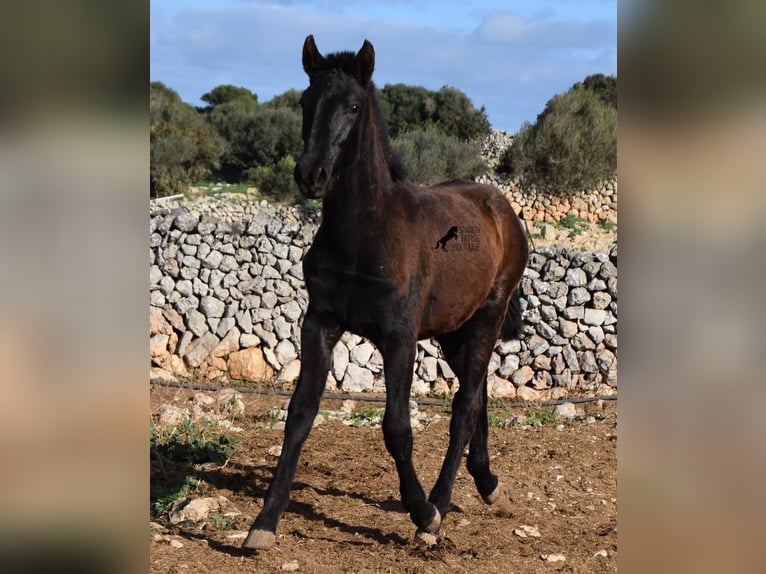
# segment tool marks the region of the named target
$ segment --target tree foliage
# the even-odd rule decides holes
[[[186,191],[192,181],[206,177],[217,164],[222,150],[222,140],[191,105],[184,104],[177,93],[160,82],[153,82],[150,86],[150,196],[158,197]]]
[[[490,133],[491,129],[485,108],[475,109],[470,99],[458,89],[446,86],[435,92],[420,86],[411,86],[403,84],[388,84],[377,94],[382,110],[389,125],[390,132],[393,138],[407,131],[422,129],[429,125],[449,136],[453,136],[461,140],[470,140],[486,136]]]
[[[220,85],[200,97],[201,100],[207,103],[211,108],[221,104],[225,104],[234,100],[242,98],[253,101],[253,103],[257,103],[257,95],[252,93],[249,89],[228,84],[226,85]]]
[[[550,99],[534,124],[524,123],[513,143],[504,153],[498,169],[524,179],[535,186],[553,191],[572,191],[591,188],[616,173],[617,151],[616,141],[617,125],[617,109],[609,102],[616,101],[616,80],[614,80],[614,91],[607,77],[589,76],[584,82],[575,84],[571,89]]]
[[[153,197],[186,191],[193,182],[209,177],[231,181],[248,181],[257,185],[262,192],[277,197],[290,198],[297,195],[292,175],[296,159],[302,153],[302,132],[301,91],[291,89],[261,104],[256,94],[246,88],[228,84],[216,86],[199,98],[208,105],[196,109],[182,101],[177,93],[160,83],[154,83],[151,89],[151,188]],[[395,145],[401,152],[415,179],[430,183],[447,179],[470,178],[485,169],[475,141],[491,132],[485,109],[476,109],[469,98],[457,88],[445,87],[435,92],[422,87],[393,84],[378,91],[378,99]]]
[[[452,135],[446,135],[433,124],[429,124],[424,128],[412,130],[401,134],[392,141],[392,146],[407,167],[411,178],[420,184],[432,184],[447,180],[472,179],[486,171],[486,166],[481,155],[481,145],[477,142],[465,142]]]

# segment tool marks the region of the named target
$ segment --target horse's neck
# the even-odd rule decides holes
[[[379,236],[379,228],[383,223],[385,207],[393,188],[391,169],[386,152],[388,144],[385,133],[377,123],[374,109],[371,102],[356,129],[350,134],[346,151],[352,159],[339,175],[324,206],[325,214],[346,228],[359,228],[360,236],[370,235]]]

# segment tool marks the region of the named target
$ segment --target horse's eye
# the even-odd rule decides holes
[[[358,104],[353,104],[349,107],[349,111],[352,113],[356,113],[359,111],[360,107]]]

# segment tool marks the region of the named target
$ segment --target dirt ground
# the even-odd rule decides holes
[[[599,573],[617,571],[616,404],[607,400],[601,408],[588,402],[585,414],[595,415],[588,421],[525,427],[491,428],[489,442],[493,471],[512,488],[513,517],[498,517],[480,498],[463,464],[453,489],[452,510],[444,519],[438,544],[430,549],[414,538],[415,529],[400,503],[396,469],[384,446],[381,428],[348,426],[339,421],[328,421],[313,429],[301,457],[290,503],[280,523],[274,548],[256,553],[240,550],[242,538],[260,508],[277,460],[268,450],[282,443],[283,431],[257,425],[268,418],[270,409],[285,402],[285,397],[244,394],[245,412],[233,454],[223,467],[194,473],[204,480],[201,495],[227,498],[226,510],[237,512],[230,525],[210,522],[177,527],[160,518],[150,542],[151,573],[243,572],[370,573],[502,572],[507,573],[557,572]],[[421,406],[420,410],[434,419],[415,435],[415,466],[427,492],[436,479],[448,441],[449,414],[439,407]],[[186,390],[153,386],[151,400],[153,417],[161,404],[185,402],[191,393]],[[522,537],[523,527],[535,527],[540,535]],[[322,401],[321,409],[338,409],[339,401]],[[553,555],[563,555],[563,561],[546,561]],[[525,412],[504,410],[503,417]]]

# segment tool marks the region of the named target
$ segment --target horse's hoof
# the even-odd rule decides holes
[[[274,545],[276,537],[275,533],[264,530],[251,530],[245,539],[242,544],[242,548],[245,548],[255,550],[262,550],[270,548]]]
[[[482,499],[486,504],[491,505],[497,501],[501,495],[502,491],[502,483],[498,483],[496,487],[490,494],[486,495],[482,495]]]
[[[437,534],[441,524],[442,517],[438,509],[434,508],[435,512],[434,516],[429,524],[418,530],[422,530],[424,533],[433,534]]]
[[[436,545],[438,541],[438,534],[434,532],[428,532],[421,529],[416,530],[416,538],[418,539],[428,547],[431,547]]]
[[[512,517],[511,504],[511,498],[509,493],[509,489],[504,483],[498,483],[495,489],[488,495],[482,495],[483,501],[487,504],[495,507],[495,512],[498,516],[505,517]]]

